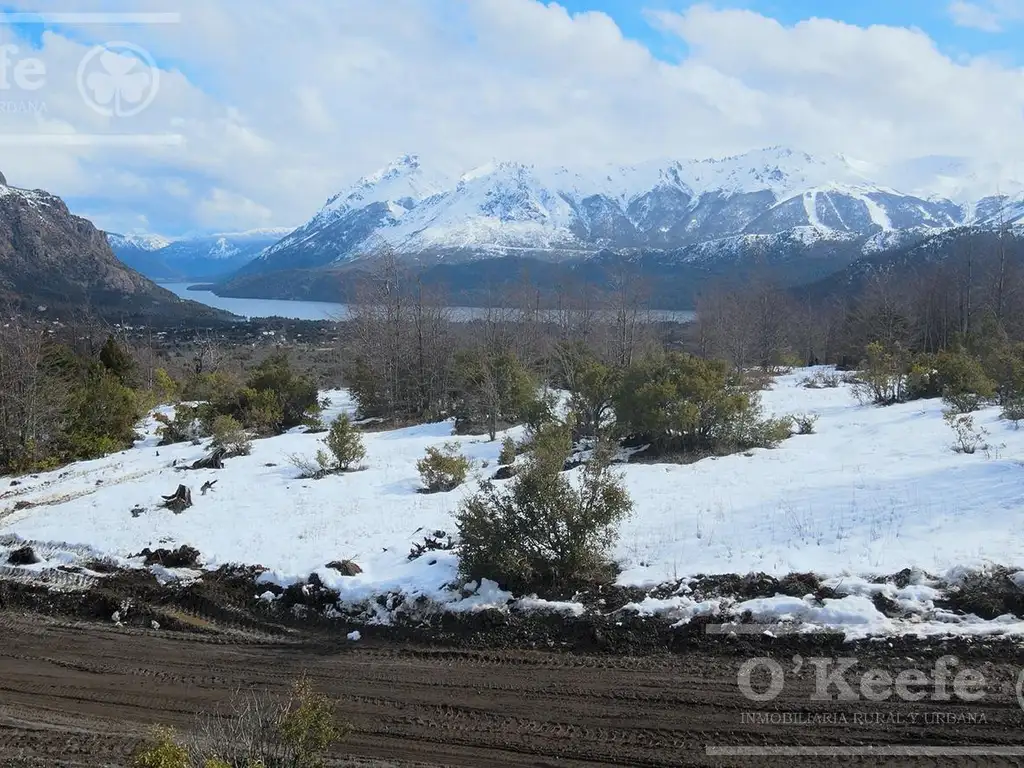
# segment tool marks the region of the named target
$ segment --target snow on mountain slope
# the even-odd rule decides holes
[[[238,232],[224,233],[169,239],[154,235],[124,235],[108,233],[107,238],[111,248],[120,260],[151,278],[160,280],[181,279],[207,279],[223,277],[237,270],[253,259],[265,248],[291,232],[291,228],[266,228]]]
[[[867,179],[863,165],[839,156],[820,158],[777,147],[719,160],[664,161],[584,170],[539,167],[513,162],[491,162],[453,178],[426,168],[417,156],[404,156],[334,197],[304,225],[262,252],[241,274],[324,267],[361,258],[385,243],[401,255],[429,262],[444,259],[476,259],[521,252],[554,261],[583,257],[603,250],[634,249],[670,250],[747,234],[777,235],[800,228],[844,241],[853,233],[866,239],[882,231],[912,228],[940,229],[962,223],[963,209],[950,201],[909,196]]]
[[[449,248],[472,247],[531,247],[545,250],[560,247],[578,247],[581,243],[571,230],[575,217],[575,206],[570,191],[563,191],[541,177],[530,167],[513,163],[503,163],[473,170],[464,175],[453,189],[435,196],[408,211],[400,220],[380,234],[392,245],[405,252],[418,252],[435,247]],[[567,183],[563,189],[572,190]]]
[[[172,240],[159,235],[151,234],[130,234],[106,233],[112,248],[134,248],[145,251],[155,251],[163,248],[170,244]]]
[[[403,155],[388,166],[375,173],[361,179],[351,188],[330,198],[311,222],[323,227],[348,212],[360,209],[376,202],[390,203],[392,213],[397,217],[421,201],[444,190],[451,181],[443,175],[423,168],[417,155]]]

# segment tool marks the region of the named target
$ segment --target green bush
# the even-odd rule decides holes
[[[158,404],[171,404],[179,402],[181,398],[181,385],[163,368],[158,368],[154,371],[153,382],[153,392]]]
[[[431,447],[427,448],[425,457],[419,460],[416,465],[425,490],[431,493],[451,491],[464,483],[470,468],[470,461],[459,452],[459,443],[450,442],[445,444],[442,449]]]
[[[308,376],[297,373],[292,367],[287,353],[280,352],[272,355],[262,362],[246,381],[246,388],[258,391],[273,393],[280,413],[278,429],[282,431],[301,425],[310,414],[316,414],[320,412],[317,387],[315,381]]]
[[[459,396],[456,411],[456,430],[463,434],[479,428],[485,429],[493,441],[500,427],[524,422],[528,416],[539,422],[546,418],[543,405],[537,403],[537,386],[529,370],[516,356],[509,352],[493,353],[476,351],[460,354],[456,359],[456,372]]]
[[[347,415],[343,414],[334,421],[324,441],[332,456],[335,467],[343,472],[366,457],[361,433],[352,423]]]
[[[136,363],[128,349],[116,341],[113,336],[109,335],[99,353],[99,361],[107,372],[111,373],[121,384],[130,387],[137,385],[136,376]]]
[[[538,432],[527,464],[504,489],[486,481],[479,492],[461,505],[456,515],[459,537],[460,575],[469,580],[491,579],[517,594],[535,593],[555,597],[569,596],[581,588],[612,581],[616,569],[608,554],[617,536],[617,525],[631,510],[632,504],[618,477],[610,471],[611,446],[601,443],[575,483],[561,470],[569,454],[568,429],[563,425],[551,425]]]
[[[192,768],[192,763],[187,749],[178,742],[175,732],[168,728],[156,728],[148,744],[141,748],[135,753],[132,763],[132,768]]]
[[[793,435],[794,423],[792,417],[763,418],[759,407],[755,404],[741,413],[725,429],[716,447],[719,452],[731,452],[748,450],[754,448],[774,448]]]
[[[1024,399],[1010,401],[1004,405],[999,418],[1011,421],[1015,429],[1019,429],[1020,423],[1024,418]]]
[[[252,448],[251,440],[249,435],[238,421],[229,415],[220,415],[214,419],[211,430],[214,445],[226,449],[229,456],[245,456],[250,455]]]
[[[160,413],[155,414],[154,418],[160,425],[157,429],[157,433],[160,438],[159,445],[167,445],[198,440],[210,433],[205,423],[201,408],[194,406],[180,404],[175,407],[173,417]]]
[[[191,401],[207,402],[216,404],[230,402],[239,389],[239,382],[227,372],[219,371],[193,376],[187,380],[182,390],[182,398]]]
[[[912,355],[898,344],[885,345],[880,342],[872,342],[865,348],[865,358],[858,373],[853,392],[861,402],[882,405],[889,405],[905,402],[910,399],[908,386],[913,360]]]
[[[87,376],[85,382],[72,391],[72,415],[66,439],[69,460],[96,458],[111,452],[131,447],[137,437],[135,429],[144,412],[137,393],[125,385],[110,372],[93,368]]]
[[[671,353],[664,356],[645,359],[625,370],[614,401],[615,413],[622,430],[651,444],[653,450],[661,453],[677,450],[685,452],[713,451],[726,448],[732,444],[749,442],[744,436],[757,426],[757,397],[748,390],[743,379],[729,369],[725,362],[705,360],[687,354]]]
[[[283,429],[284,419],[283,410],[275,393],[268,390],[258,390],[247,386],[236,391],[228,401],[222,401],[214,406],[216,413],[230,415],[246,428],[254,431],[257,435],[268,436],[279,434]]]
[[[506,466],[511,465],[515,462],[517,455],[517,447],[515,442],[511,437],[507,437],[503,440],[498,459],[499,466]]]
[[[980,362],[962,350],[939,352],[935,362],[936,374],[943,399],[951,408],[960,413],[969,413],[978,409],[983,401],[993,398],[996,392],[996,383],[989,378]]]
[[[323,768],[326,754],[330,747],[348,734],[348,727],[338,723],[333,702],[313,689],[307,679],[302,678],[294,683],[288,696],[283,699],[256,692],[235,693],[228,716],[212,713],[198,718],[195,728],[181,739],[171,729],[158,729],[147,745],[135,753],[132,768]]]

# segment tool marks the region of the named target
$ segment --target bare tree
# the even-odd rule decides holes
[[[0,327],[0,467],[6,470],[25,469],[47,456],[62,434],[70,399],[70,386],[42,329],[24,326],[15,319]]]
[[[451,375],[451,362],[454,346],[451,331],[451,319],[442,293],[423,284],[421,279],[402,266],[390,248],[382,246],[374,253],[373,268],[361,277],[355,299],[349,306],[350,314],[347,330],[347,346],[354,363],[348,378],[365,414],[401,420],[439,415],[446,407]]]

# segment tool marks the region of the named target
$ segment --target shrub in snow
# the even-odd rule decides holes
[[[362,573],[362,568],[356,563],[349,559],[338,561],[329,562],[325,567],[338,571],[342,576],[355,576]]]
[[[335,467],[342,471],[346,471],[359,462],[366,456],[361,433],[352,423],[347,415],[342,414],[334,422],[324,440],[326,446],[330,452]]]
[[[979,449],[984,449],[988,448],[985,438],[988,433],[983,427],[976,426],[972,415],[959,413],[955,410],[949,409],[944,412],[944,420],[953,429],[955,436],[953,450],[958,453],[973,454]]]
[[[756,404],[743,412],[723,430],[715,448],[721,452],[734,451],[743,451],[758,447],[765,448],[774,448],[793,435],[794,423],[792,417],[762,418],[760,409]]]
[[[448,551],[455,548],[455,543],[451,536],[442,530],[437,530],[430,534],[426,535],[422,543],[414,543],[410,551],[408,558],[409,561],[415,560],[427,552],[440,551]]]
[[[214,445],[225,449],[229,456],[245,456],[251,453],[252,446],[249,434],[245,431],[240,423],[232,417],[227,415],[221,415],[214,419],[211,430]]]
[[[426,492],[432,493],[439,492],[447,492],[455,489],[465,481],[470,468],[470,461],[459,452],[459,444],[450,441],[441,449],[429,446],[424,457],[417,462],[417,469]]]
[[[206,436],[208,432],[200,418],[200,409],[194,406],[178,405],[175,409],[173,418],[161,413],[155,414],[154,418],[160,425],[157,429],[157,433],[160,438],[159,445],[167,445],[198,440]]]
[[[798,434],[803,435],[813,434],[818,417],[816,414],[798,414],[792,417]]]
[[[788,436],[788,421],[762,421],[757,397],[743,377],[730,369],[724,362],[705,360],[682,352],[645,358],[625,371],[614,401],[616,415],[622,430],[641,441],[651,445],[651,450],[657,453],[676,451],[692,453],[736,450],[763,445],[772,445]]]
[[[908,385],[913,361],[910,353],[897,343],[885,345],[880,342],[872,342],[865,348],[865,358],[853,387],[854,394],[864,404],[890,405],[905,402],[908,398]]]
[[[302,425],[306,427],[307,433],[317,433],[326,431],[326,428],[320,414],[318,412],[313,414],[309,414],[304,420]]]
[[[517,455],[517,449],[515,441],[510,437],[506,437],[503,441],[501,450],[499,454],[498,461],[499,466],[508,466],[514,463]]]
[[[524,363],[509,351],[493,352],[480,351],[461,352],[457,357],[455,370],[459,394],[456,409],[456,429],[461,435],[483,428],[493,441],[500,426],[516,424],[526,420],[531,408],[537,407],[537,386],[531,373]]]
[[[163,368],[158,368],[154,371],[152,387],[153,393],[158,403],[175,403],[180,401],[181,395],[181,385]]]
[[[983,367],[979,361],[962,350],[940,352],[935,361],[935,376],[944,401],[951,409],[959,413],[969,413],[979,409],[983,402],[995,396],[996,384],[987,376]]]
[[[320,407],[316,382],[309,376],[295,371],[286,352],[280,352],[272,355],[260,364],[246,382],[247,387],[256,391],[272,393],[280,409],[281,417],[279,427],[282,431],[301,425],[308,415],[319,413]]]
[[[560,347],[559,352],[566,387],[570,394],[569,409],[574,418],[577,438],[598,437],[614,425],[613,401],[619,384],[619,371],[597,359],[591,352],[577,345]]]
[[[837,372],[831,371],[818,371],[812,376],[803,378],[800,383],[804,388],[813,389],[838,388],[842,380],[841,376]]]
[[[288,459],[290,464],[300,471],[299,478],[304,479],[322,479],[337,469],[336,465],[326,451],[320,449],[313,458],[299,454],[289,454]]]
[[[1003,408],[1000,415],[1002,419],[1012,421],[1015,429],[1019,429],[1020,423],[1024,418],[1024,398],[1006,403]]]
[[[557,425],[540,429],[528,462],[505,489],[485,480],[479,493],[462,503],[456,515],[459,534],[460,573],[467,580],[491,579],[518,594],[536,593],[551,596],[567,596],[583,586],[611,581],[616,568],[607,555],[617,536],[617,525],[631,510],[632,504],[618,477],[610,471],[611,447],[601,443],[575,482],[560,471],[569,455],[569,439],[564,427]]]

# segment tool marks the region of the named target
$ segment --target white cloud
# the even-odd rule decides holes
[[[49,188],[74,199],[103,198],[88,205],[102,227],[117,228],[145,217],[165,235],[201,227],[220,230],[301,223],[338,189],[403,153],[412,152],[450,170],[462,170],[495,157],[557,165],[633,162],[659,157],[708,157],[781,143],[814,153],[842,152],[883,166],[923,155],[970,156],[1004,165],[1024,162],[1024,69],[987,59],[951,60],[922,31],[882,26],[860,27],[820,18],[789,26],[755,13],[696,6],[680,13],[652,13],[651,20],[690,52],[677,64],[659,60],[600,12],[573,16],[557,5],[528,0],[324,0],[287,4],[269,0],[178,0],[181,24],[107,28],[86,26],[46,33],[40,52],[49,72],[46,88],[32,95],[47,101],[46,119],[0,114],[0,132],[44,130],[178,132],[186,138],[183,146],[81,147],[12,152],[0,147],[0,166],[12,183]],[[112,39],[128,40],[149,50],[165,67],[154,103],[136,118],[104,118],[85,106],[72,76],[90,44]],[[107,0],[104,11],[165,11],[159,0]],[[18,3],[26,10],[90,10],[87,0],[35,1]]]
[[[221,188],[214,188],[197,205],[197,222],[202,228],[213,229],[223,226],[226,231],[240,230],[253,224],[257,226],[272,226],[273,214],[271,210],[244,196]]]
[[[959,26],[976,29],[987,32],[996,33],[1002,31],[1007,23],[1018,22],[1024,20],[1024,2],[1020,0],[981,0],[981,2],[969,2],[965,0],[953,0],[948,7],[949,13],[954,22]]]

